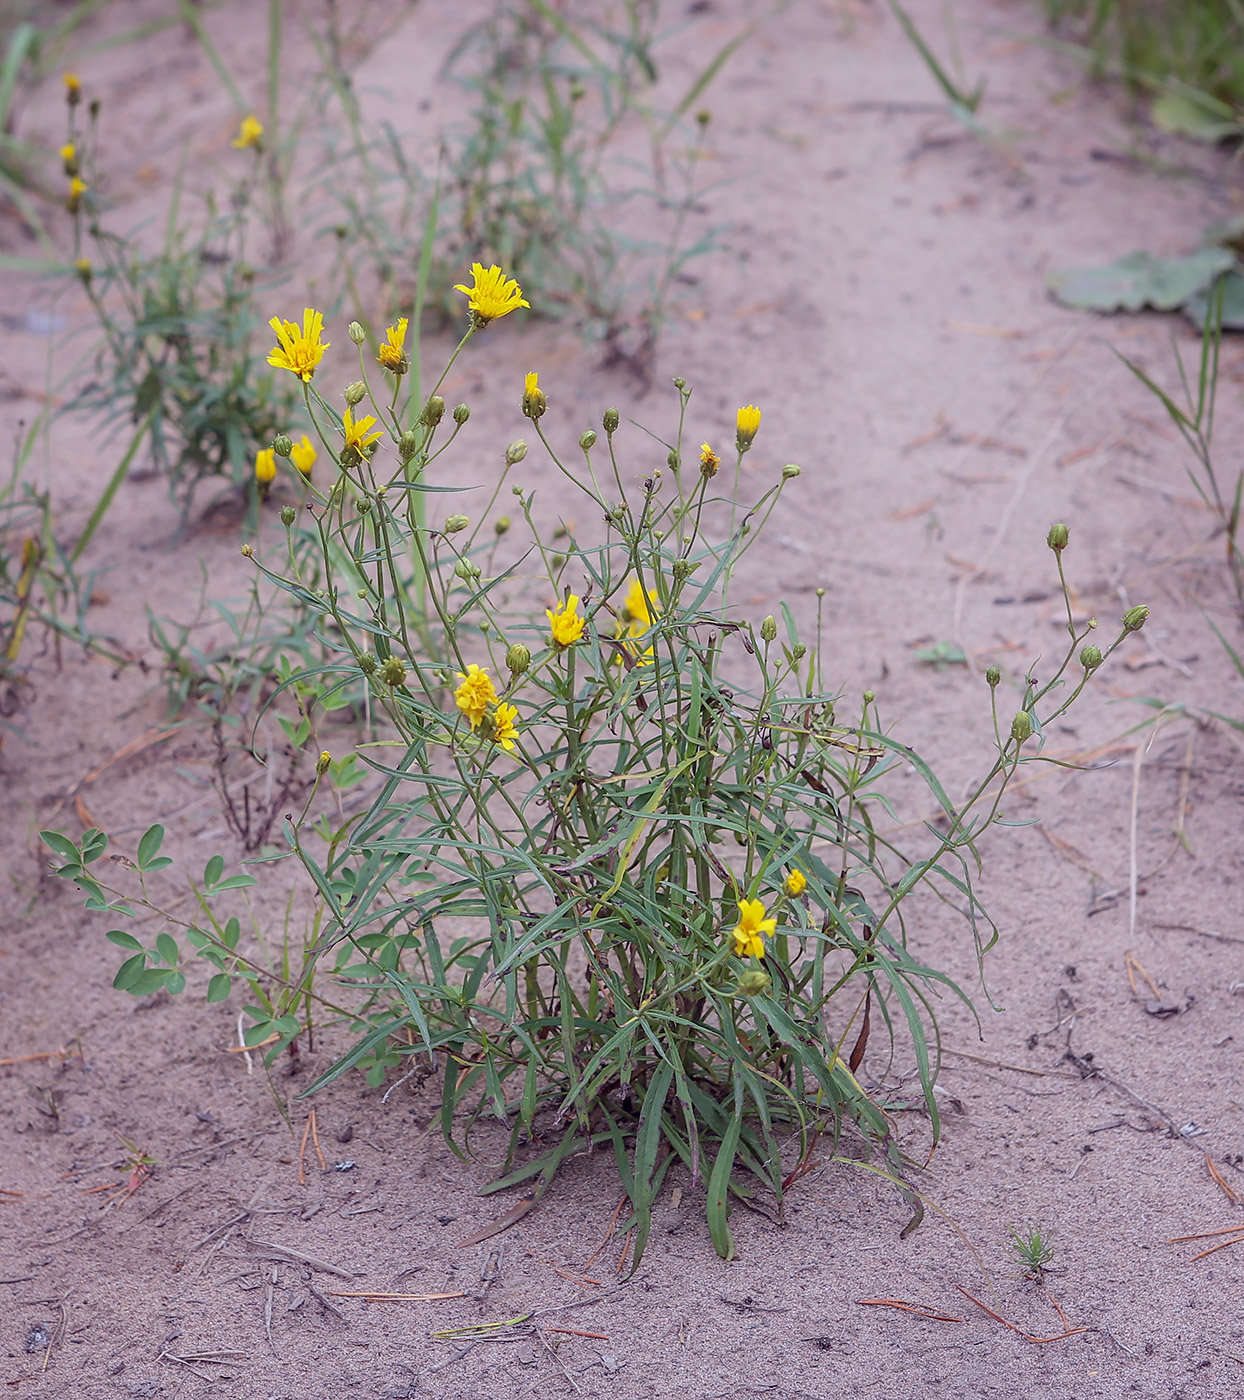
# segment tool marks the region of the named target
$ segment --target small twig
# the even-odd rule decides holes
[[[381,1292],[331,1291],[327,1296],[357,1298],[373,1302],[398,1301],[416,1301],[425,1302],[464,1298],[468,1295],[462,1291],[426,1294],[387,1293]]]
[[[1073,1335],[1086,1333],[1092,1329],[1085,1327],[1069,1328],[1062,1333],[1052,1337],[1039,1337],[1026,1333],[976,1298],[960,1285],[954,1284],[955,1288],[985,1313],[1024,1339],[1033,1343],[1042,1344],[1062,1340]],[[1051,1302],[1066,1325],[1066,1317],[1051,1297]]]
[[[913,1304],[897,1299],[868,1298],[856,1300],[858,1305],[881,1306],[905,1311],[930,1320],[945,1322],[966,1323],[964,1318],[947,1314],[920,1304]]]
[[[257,1251],[267,1251],[284,1259],[291,1260],[309,1265],[309,1266],[345,1279],[353,1279],[355,1275],[341,1268],[294,1249],[271,1242],[247,1240],[247,1244]],[[261,1253],[258,1257],[264,1257]]]

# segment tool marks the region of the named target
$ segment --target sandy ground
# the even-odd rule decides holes
[[[1240,207],[1234,172],[1212,155],[1171,142],[1151,150],[1180,173],[1153,173],[1112,95],[1087,88],[1067,62],[1017,38],[1036,29],[1035,5],[956,0],[966,67],[990,76],[985,118],[1010,134],[1003,154],[958,128],[883,5],[806,2],[760,30],[713,91],[713,146],[725,184],[706,199],[705,220],[732,224],[727,250],[703,261],[661,348],[656,384],[679,372],[697,386],[695,432],[726,434],[736,403],[762,404],[766,421],[748,466],[757,477],[790,460],[805,467],[739,597],[759,616],[784,598],[807,621],[817,585],[827,587],[837,672],[847,692],[871,684],[902,738],[963,773],[988,717],[981,677],[919,664],[912,647],[954,640],[1016,675],[1060,643],[1045,528],[1066,519],[1079,604],[1106,617],[1143,600],[1153,623],[1056,740],[1062,752],[1097,755],[1084,772],[1052,771],[1014,798],[1009,815],[1041,822],[991,836],[984,889],[1004,934],[989,960],[980,1038],[966,1014],[946,1006],[945,1137],[921,1184],[941,1212],[902,1242],[903,1204],[867,1174],[826,1167],[792,1193],[787,1225],[736,1215],[737,1260],[716,1258],[691,1191],[666,1199],[639,1275],[624,1285],[615,1240],[593,1258],[617,1203],[611,1162],[576,1160],[533,1214],[481,1245],[457,1247],[508,1207],[480,1196],[497,1144],[464,1167],[439,1142],[434,1083],[391,1096],[342,1080],[316,1102],[329,1170],[298,1184],[297,1143],[274,1109],[331,1061],[328,1042],[269,1084],[233,1054],[237,1006],[130,999],[109,988],[117,958],[72,891],[49,879],[33,831],[48,822],[76,832],[71,790],[105,758],[163,723],[162,692],[150,676],[47,650],[0,757],[9,818],[0,834],[6,893],[0,959],[0,1379],[19,1397],[291,1397],[801,1397],[1228,1397],[1244,1384],[1243,1251],[1188,1262],[1199,1246],[1168,1240],[1244,1220],[1206,1167],[1243,1193],[1241,748],[1226,729],[1175,716],[1151,744],[1124,733],[1144,716],[1136,696],[1240,715],[1240,690],[1199,609],[1237,638],[1209,520],[1186,481],[1180,446],[1111,348],[1169,378],[1169,335],[1191,348],[1187,329],[1164,319],[1095,320],[1057,309],[1042,288],[1048,266],[1190,247],[1203,223]],[[149,656],[144,609],[189,608],[203,560],[222,596],[242,590],[236,531],[204,526],[170,549],[176,518],[158,479],[128,482],[89,552],[101,574],[94,623]],[[197,132],[205,157],[225,147],[230,113],[195,45],[173,31],[83,64],[83,79],[106,96],[119,181],[130,173],[135,211],[158,199],[140,169],[169,161],[182,132]],[[610,401],[656,418],[662,397],[595,369],[563,332],[491,335],[451,388],[475,403],[474,441],[490,451],[519,431],[514,386],[537,363],[560,415],[590,423]],[[190,728],[79,790],[90,812],[127,851],[150,820],[166,822],[171,850],[196,856],[227,845],[207,781],[208,738]],[[458,8],[439,0],[420,7],[364,65],[359,86],[377,95],[414,72],[437,112],[455,100],[433,81]],[[0,406],[5,433],[36,411],[48,341],[24,327],[47,288],[8,277],[0,367],[24,395]],[[72,530],[113,466],[90,425],[64,419],[41,463]],[[466,1348],[429,1337],[433,1329],[575,1305],[543,1319],[565,1331]],[[1007,1225],[1052,1224],[1057,1266],[1042,1288],[1018,1280],[1004,1250]],[[690,6],[682,79],[753,10],[735,0]],[[961,930],[926,907],[914,934],[921,953],[971,984],[974,963]],[[258,5],[213,12],[212,29],[258,92]],[[115,1179],[122,1134],[160,1163],[131,1202],[105,1211],[87,1189]],[[1228,465],[1240,423],[1241,350],[1226,351],[1220,436]],[[1154,1016],[1128,984],[1129,950],[1175,1010]],[[329,1294],[372,1289],[466,1295],[441,1301],[373,1304]],[[1036,1337],[1086,1329],[1041,1345],[1008,1330],[957,1291],[961,1287]],[[933,1320],[860,1300],[897,1298],[962,1320]],[[897,1118],[912,1149],[927,1141],[927,1123],[913,1111]],[[911,0],[930,36],[944,33],[935,0]],[[30,118],[57,135],[55,93]],[[894,1084],[911,1066],[864,1063]],[[1127,896],[1134,835],[1138,890],[1134,916]],[[20,1060],[73,1042],[80,1054]],[[1083,1079],[1067,1048],[1102,1073]],[[1188,851],[1171,835],[1185,812]],[[524,483],[552,481],[533,461]]]

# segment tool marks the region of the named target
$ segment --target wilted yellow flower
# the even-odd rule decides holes
[[[571,593],[555,611],[546,610],[550,625],[553,642],[559,648],[569,647],[579,640],[584,630],[585,618],[578,614],[579,598]]]
[[[292,446],[290,454],[290,459],[299,472],[305,477],[309,477],[311,473],[318,456],[317,450],[307,435],[303,434],[300,441]]]
[[[700,471],[705,478],[710,479],[717,473],[720,463],[720,459],[708,442],[704,442],[701,446],[699,461]]]
[[[66,209],[72,213],[77,211],[82,197],[88,189],[87,183],[75,175],[70,182],[69,190],[66,201]]]
[[[265,129],[262,123],[252,114],[248,114],[241,123],[238,135],[234,138],[230,145],[237,149],[245,149],[257,146],[260,142]]]
[[[486,269],[477,261],[471,267],[472,285],[455,284],[454,289],[467,295],[470,310],[474,312],[480,323],[484,324],[508,314],[520,307],[529,307],[529,303],[523,298],[521,288],[515,279],[507,278],[501,269],[494,264]]]
[[[310,381],[330,343],[321,341],[323,326],[323,314],[310,308],[305,308],[302,329],[294,323],[275,317],[268,322],[277,337],[278,343],[270,353],[267,362],[274,367],[285,368],[305,382]]]
[[[345,448],[355,450],[361,457],[369,445],[383,436],[383,429],[371,430],[377,420],[372,415],[356,421],[351,408],[347,408],[343,415],[343,432]]]
[[[761,419],[761,411],[752,404],[738,409],[736,419],[736,444],[739,451],[744,452],[749,449],[760,425]]]
[[[740,921],[733,931],[736,956],[764,958],[765,954],[764,936],[773,934],[776,927],[776,918],[765,918],[764,904],[759,900],[743,900],[738,903]]]
[[[255,473],[256,479],[260,485],[266,487],[276,478],[277,470],[274,451],[270,448],[258,450],[255,460]]]
[[[791,898],[795,898],[801,895],[807,884],[807,880],[801,871],[796,868],[792,867],[784,880],[782,888],[784,894]]]
[[[377,360],[382,366],[397,375],[405,374],[410,366],[404,350],[404,343],[408,326],[408,318],[402,317],[394,325],[387,328],[386,333],[387,341],[379,347]]]
[[[498,698],[494,685],[485,668],[470,663],[466,674],[457,673],[461,683],[455,692],[455,700],[458,708],[470,721],[472,730],[476,729],[490,706],[497,704]]]
[[[507,751],[514,750],[517,733],[516,720],[518,712],[516,706],[502,702],[496,705],[492,716],[494,724],[493,740]]]

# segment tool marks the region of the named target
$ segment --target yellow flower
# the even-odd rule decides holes
[[[255,460],[255,474],[257,482],[262,486],[268,486],[276,478],[277,472],[275,457],[275,452],[270,448],[258,450]]]
[[[290,458],[297,470],[305,477],[309,477],[311,473],[318,456],[317,451],[308,436],[304,434],[299,442],[292,446]]]
[[[784,880],[782,888],[783,893],[789,897],[796,898],[801,895],[807,884],[806,878],[801,871],[796,868],[792,867]]]
[[[646,649],[640,652],[635,640],[641,637],[647,630],[647,625],[639,622],[633,622],[628,629],[626,647],[628,654],[632,656],[636,665],[645,666],[654,664],[654,647],[651,643]]]
[[[79,173],[79,163],[77,149],[75,143],[69,142],[59,149],[65,175],[71,177]]]
[[[410,366],[404,350],[404,343],[408,325],[408,318],[402,317],[394,325],[387,328],[386,332],[387,342],[379,347],[377,361],[385,368],[397,375],[405,374]]]
[[[585,625],[585,618],[578,615],[579,598],[571,593],[561,605],[554,611],[545,610],[549,620],[553,643],[559,648],[568,648],[580,639]]]
[[[76,100],[80,93],[81,85],[79,77],[73,71],[64,71],[62,80],[67,94],[71,101]]]
[[[248,114],[241,123],[238,135],[234,138],[230,145],[237,149],[245,149],[258,146],[264,133],[264,125],[252,114]]]
[[[383,430],[370,431],[377,420],[372,415],[355,421],[352,409],[347,407],[343,415],[343,431],[345,448],[354,450],[360,456],[364,455],[366,448],[383,436]]]
[[[521,402],[521,407],[523,414],[534,421],[539,419],[547,409],[547,398],[539,386],[538,373],[533,372],[526,374],[524,392]]]
[[[310,381],[330,343],[321,341],[323,318],[322,313],[305,307],[303,325],[301,329],[294,323],[275,317],[268,322],[277,337],[278,343],[269,354],[267,362],[272,366],[289,370],[305,383]]]
[[[638,579],[631,579],[623,604],[623,611],[628,620],[649,625],[656,614],[657,595],[650,589],[644,589]]]
[[[538,372],[532,372],[525,375],[525,394],[529,396],[534,394],[539,390],[538,379]]]
[[[749,449],[760,425],[761,419],[761,411],[752,404],[738,409],[736,419],[736,444],[739,451],[744,452]]]
[[[701,474],[707,479],[711,479],[717,473],[720,463],[720,459],[708,442],[704,442],[701,446],[699,462]]]
[[[477,261],[471,267],[472,285],[456,284],[454,288],[467,296],[470,309],[482,325],[508,314],[520,307],[529,307],[516,280],[511,278],[507,279],[501,269],[494,264],[486,269]]]
[[[513,751],[518,731],[515,722],[518,713],[516,706],[501,702],[496,705],[492,716],[494,723],[493,740],[507,751]]]
[[[776,927],[776,918],[765,918],[764,904],[759,900],[743,900],[738,903],[740,921],[733,931],[736,956],[764,958],[765,954],[764,936],[773,934]]]
[[[88,189],[87,183],[75,175],[70,182],[69,190],[66,201],[66,207],[69,212],[73,213],[77,211],[82,197]]]
[[[487,674],[486,669],[470,663],[466,674],[456,673],[462,683],[455,692],[455,699],[458,709],[469,718],[472,730],[477,729],[489,706],[497,704],[498,698],[493,682]]]

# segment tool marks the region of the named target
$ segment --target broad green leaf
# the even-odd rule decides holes
[[[1208,287],[1215,277],[1231,269],[1235,262],[1234,254],[1223,248],[1206,248],[1182,257],[1161,258],[1144,251],[1133,252],[1109,265],[1058,269],[1049,275],[1046,283],[1062,303],[1075,309],[1108,312],[1123,310],[1138,311],[1147,307],[1162,311],[1174,310]]]

